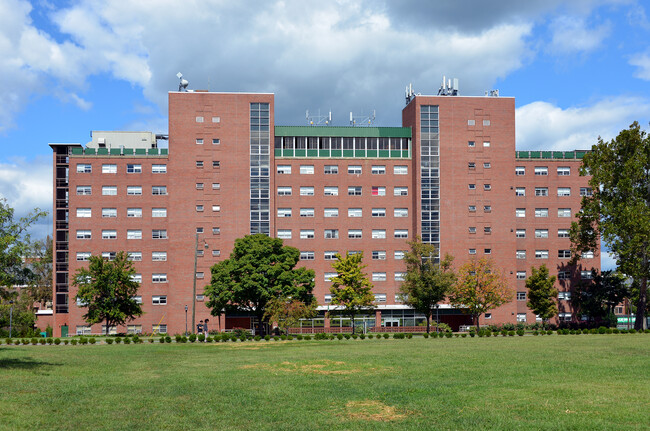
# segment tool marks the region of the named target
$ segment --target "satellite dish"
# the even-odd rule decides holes
[[[181,91],[185,90],[186,91],[189,84],[188,80],[187,80],[183,78],[183,75],[180,71],[176,76],[178,77],[180,81],[179,84],[179,90],[177,91]]]

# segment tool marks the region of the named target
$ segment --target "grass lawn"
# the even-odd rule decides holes
[[[566,336],[383,340],[356,340],[224,343],[58,346],[0,346],[0,430],[349,430],[502,429],[561,430],[648,429],[650,422],[650,336],[646,334]]]

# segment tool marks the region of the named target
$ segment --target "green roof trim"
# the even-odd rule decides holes
[[[412,138],[411,127],[365,127],[361,126],[357,127],[323,126],[275,126],[275,136],[294,136],[317,137],[383,137]]]

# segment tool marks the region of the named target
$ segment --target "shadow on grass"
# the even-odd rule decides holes
[[[61,364],[52,363],[38,360],[28,357],[23,357],[21,358],[0,358],[0,371],[5,370],[12,369],[35,370],[45,367],[56,366],[60,366]]]

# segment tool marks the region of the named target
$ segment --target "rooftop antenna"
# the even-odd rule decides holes
[[[179,79],[179,88],[178,90],[179,92],[183,91],[187,91],[187,89],[189,82],[185,79],[183,78],[183,74],[180,72],[176,75]]]
[[[365,115],[359,116],[354,116],[352,111],[351,113],[350,111],[350,125],[354,127],[358,124],[361,125],[371,126],[374,122],[376,118],[376,112],[374,109],[372,115],[364,116]]]
[[[328,126],[332,124],[332,114],[331,109],[327,115],[321,115],[320,109],[317,115],[310,115],[309,110],[306,110],[306,118],[308,125],[313,126],[319,126],[324,125]]]
[[[460,94],[459,91],[458,79],[456,78],[453,79],[453,85],[452,83],[452,79],[447,80],[445,75],[443,76],[442,83],[438,91],[438,96],[457,96]]]
[[[412,87],[412,83],[409,83],[405,90],[405,95],[406,105],[408,105],[415,96],[415,93]]]

